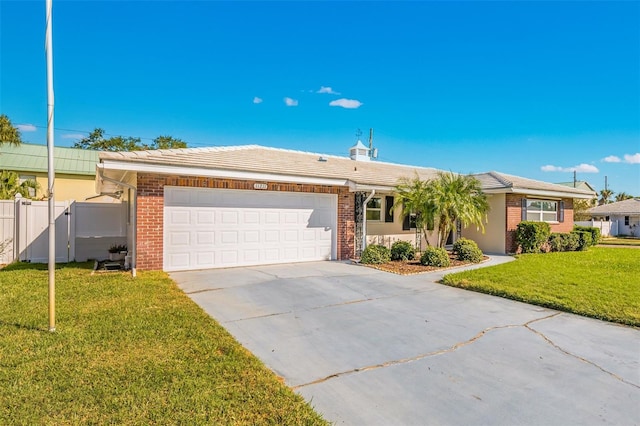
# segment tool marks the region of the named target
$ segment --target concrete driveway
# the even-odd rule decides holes
[[[296,391],[306,398],[326,419],[337,424],[388,425],[411,424],[496,425],[535,424],[539,425],[640,424],[640,330],[436,284],[440,274],[400,276],[341,262],[311,263],[171,273],[171,277],[198,304]],[[510,260],[506,257],[493,257],[492,264]]]

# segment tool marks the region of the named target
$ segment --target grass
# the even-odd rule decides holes
[[[584,252],[572,252],[520,255],[516,261],[496,266],[446,275],[443,279],[443,283],[453,286],[500,296],[533,304],[609,321],[640,327],[640,250],[631,248],[603,248],[593,247]]]
[[[623,237],[620,236],[616,237],[603,237],[599,244],[612,245],[619,245],[636,246],[640,247],[640,238],[634,237]]]
[[[91,264],[60,265],[56,273],[57,332],[48,332],[47,265],[12,264],[0,272],[0,423],[17,425],[50,424],[320,424],[327,424],[305,401],[286,386],[256,358],[239,344],[214,320],[209,317],[183,293],[163,272],[141,272],[135,280],[125,273],[91,274]]]

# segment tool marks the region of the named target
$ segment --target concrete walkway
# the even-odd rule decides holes
[[[436,284],[442,273],[400,276],[360,266],[336,262],[313,263],[171,273],[172,278],[196,302],[296,391],[305,397],[326,419],[337,424],[361,425],[436,424],[545,425],[640,424],[640,330]],[[510,261],[507,256],[493,256],[489,264]]]

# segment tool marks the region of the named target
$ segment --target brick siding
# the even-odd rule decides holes
[[[505,247],[507,253],[515,253],[517,249],[516,236],[516,230],[517,226],[521,221],[522,210],[521,205],[522,199],[528,197],[518,194],[506,194],[506,220]],[[550,224],[551,232],[566,233],[570,232],[573,228],[574,222],[573,199],[563,198],[564,204],[564,222],[560,223],[554,223]]]
[[[349,192],[348,188],[337,186],[269,182],[249,180],[222,179],[199,177],[171,176],[139,173],[137,179],[138,204],[137,211],[137,268],[143,270],[161,270],[163,266],[163,236],[164,190],[165,185],[174,186],[223,189],[254,190],[254,183],[267,184],[267,191],[277,191],[336,194],[338,198],[337,227],[337,256],[339,260],[345,260],[354,256],[355,231],[354,212],[354,194]]]

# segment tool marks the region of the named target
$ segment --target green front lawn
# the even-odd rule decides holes
[[[602,238],[599,244],[612,245],[619,245],[640,246],[640,238],[636,237],[623,237],[620,236],[616,237],[606,237]]]
[[[18,264],[9,266],[0,273],[0,424],[326,424],[300,396],[296,395],[257,359],[234,340],[217,322],[209,317],[183,293],[163,272],[142,272],[135,280],[125,273],[91,274],[91,264],[72,264],[59,267],[56,274],[57,308],[57,332],[48,332],[47,265]]]
[[[585,252],[572,252],[520,255],[517,260],[502,265],[446,275],[443,280],[445,284],[504,297],[582,315],[629,325],[640,326],[640,250],[631,248],[605,248],[593,247]]]

